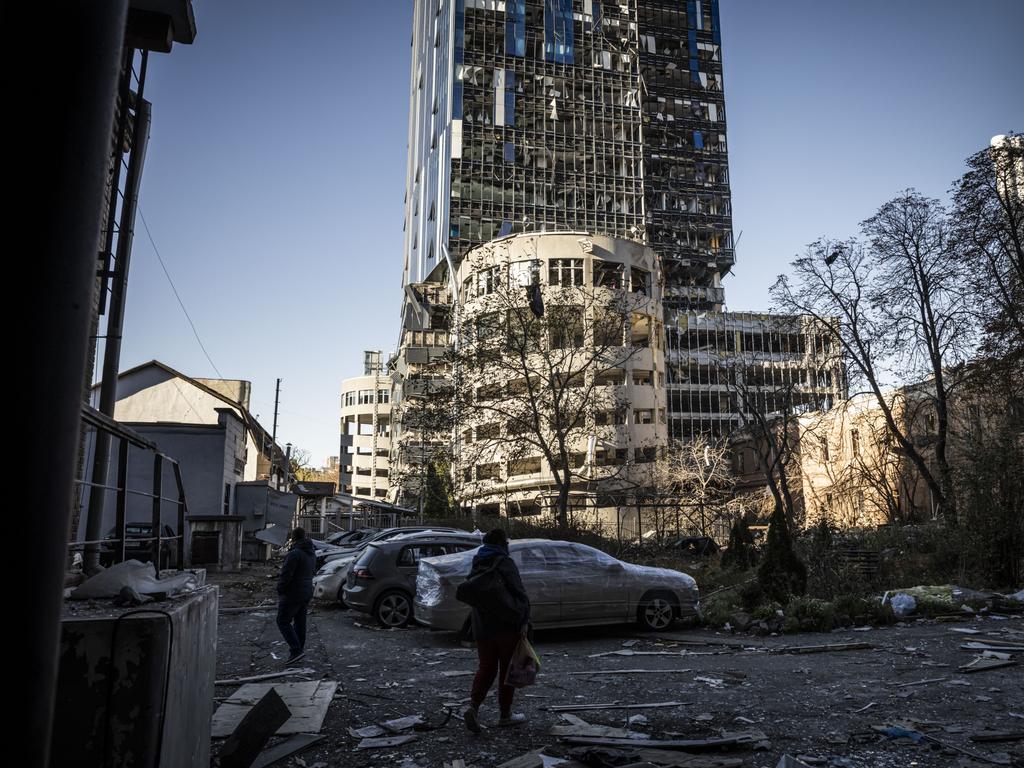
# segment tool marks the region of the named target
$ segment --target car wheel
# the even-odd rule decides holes
[[[344,582],[338,589],[337,598],[339,606],[342,610],[347,610],[348,607],[344,599]]]
[[[667,593],[659,592],[645,595],[639,603],[637,619],[642,628],[652,631],[665,631],[671,627],[676,618],[677,610],[675,599]]]
[[[410,621],[412,614],[412,602],[408,594],[399,590],[393,590],[385,593],[378,598],[375,604],[373,613],[380,625],[386,628],[397,628],[406,626]]]

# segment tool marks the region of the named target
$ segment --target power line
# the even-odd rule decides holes
[[[189,314],[179,294],[162,258],[154,240],[142,211],[141,206],[138,206],[138,212],[141,219],[154,252],[170,285],[182,311],[184,314],[192,330],[196,339],[206,358],[220,379],[225,378],[214,363],[200,337],[196,327]]]

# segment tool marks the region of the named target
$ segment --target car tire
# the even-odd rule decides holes
[[[381,626],[385,628],[399,628],[404,627],[412,620],[413,604],[411,596],[402,590],[389,590],[380,596],[374,603],[373,615]]]
[[[642,628],[649,631],[665,631],[670,629],[678,616],[678,603],[674,596],[666,592],[652,592],[644,595],[638,606],[637,613],[637,622]]]
[[[349,608],[345,602],[344,597],[344,588],[345,584],[343,583],[338,589],[337,598],[339,606],[342,610],[347,610]]]

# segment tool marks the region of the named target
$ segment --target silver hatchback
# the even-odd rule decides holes
[[[373,543],[368,546],[350,569],[343,591],[345,604],[351,609],[371,614],[381,626],[388,628],[403,627],[413,618],[413,607],[419,563],[423,558],[441,556],[473,550],[480,546],[483,534],[457,533],[439,533],[435,535],[422,534]]]
[[[635,622],[650,630],[666,630],[678,619],[699,616],[699,593],[695,581],[688,575],[674,570],[642,566],[622,561],[591,547],[571,542],[535,539],[511,541],[510,554],[517,566],[531,603],[531,622],[536,628],[569,627]],[[472,565],[472,553],[465,552],[421,561],[414,607],[416,620],[434,629],[458,631],[470,609],[455,598],[456,589],[469,573]]]

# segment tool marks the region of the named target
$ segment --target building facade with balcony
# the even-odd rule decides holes
[[[379,501],[387,498],[390,485],[391,409],[391,380],[380,367],[380,353],[367,353],[363,376],[346,379],[342,382],[340,428],[339,491],[356,497]]]

